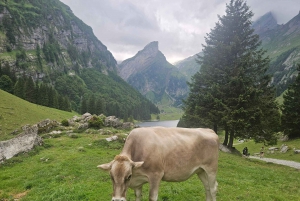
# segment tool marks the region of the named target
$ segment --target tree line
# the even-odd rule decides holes
[[[0,62],[0,89],[1,89],[30,102],[33,103],[45,106],[62,110],[67,111],[71,111],[71,103],[68,97],[60,94],[54,89],[54,87],[48,84],[35,82],[34,81],[31,76],[24,75],[17,78],[14,72],[10,70],[10,66],[6,63],[3,69]]]
[[[197,61],[201,67],[200,71],[193,76],[189,84],[190,90],[189,96],[184,102],[183,110],[184,114],[179,123],[179,126],[188,127],[208,127],[212,128],[217,132],[220,128],[225,131],[225,137],[223,144],[232,148],[234,138],[252,138],[257,142],[263,142],[267,144],[275,144],[277,139],[275,133],[283,130],[291,137],[300,137],[299,86],[296,82],[290,90],[284,97],[284,102],[281,117],[279,104],[275,101],[276,95],[275,87],[270,85],[271,78],[267,73],[270,63],[270,59],[265,56],[265,50],[261,49],[261,43],[258,35],[254,34],[254,29],[251,28],[253,14],[249,7],[244,0],[232,0],[226,6],[226,14],[223,16],[219,16],[219,20],[211,31],[205,38],[206,43],[203,47],[203,56],[199,55]]]

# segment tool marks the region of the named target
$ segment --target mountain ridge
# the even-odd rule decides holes
[[[125,60],[120,64],[118,66],[118,71],[120,76],[125,80],[132,86],[145,96],[152,101],[156,103],[162,102],[164,98],[168,99],[169,103],[177,105],[181,104],[182,99],[187,95],[188,89],[186,82],[186,77],[178,71],[178,69],[167,61],[164,55],[158,48],[158,41],[153,41],[146,45],[142,50],[138,51],[136,55],[131,58]]]

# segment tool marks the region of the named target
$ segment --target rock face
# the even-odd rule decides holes
[[[12,140],[2,141],[0,143],[0,162],[6,159],[9,159],[16,155],[20,153],[29,151],[30,150],[35,146],[37,145],[41,145],[43,141],[42,140],[40,136],[38,136],[38,128],[37,124],[32,126],[26,126],[24,132],[15,138],[11,139]]]
[[[285,24],[281,25],[278,25],[277,22],[272,13],[268,13],[262,17],[252,24],[254,29],[255,29],[255,33],[259,34],[263,49],[267,50],[267,54],[271,60],[269,69],[267,73],[273,76],[272,84],[276,86],[277,90],[278,97],[293,81],[298,72],[297,71],[297,66],[296,64],[300,62],[300,41],[299,37],[300,31],[300,13]]]
[[[21,19],[18,18],[25,18],[16,24],[11,24],[12,29],[14,29],[14,39],[27,51],[35,51],[38,45],[42,50],[46,43],[59,44],[61,52],[56,57],[63,61],[65,67],[52,63],[45,62],[47,67],[52,71],[74,70],[75,63],[79,63],[81,67],[93,68],[97,65],[102,67],[103,72],[111,71],[116,72],[116,65],[117,63],[112,54],[108,51],[106,46],[99,41],[93,33],[92,29],[75,16],[69,7],[57,0],[41,3],[33,1],[29,2],[30,7],[36,7],[37,10],[41,10],[44,12],[34,12],[26,7],[13,7],[16,5],[0,3],[0,22],[4,21],[8,18],[17,21]],[[27,53],[28,57],[26,61],[33,68],[30,73],[28,68],[25,72],[36,78],[38,76],[33,74],[39,71],[38,74],[42,73],[40,69],[34,69],[36,65],[37,61],[36,55],[31,53]],[[18,49],[17,44],[7,44],[7,39],[4,34],[0,36],[0,53],[3,53],[7,51],[6,46],[10,45],[13,51]],[[12,62],[11,63],[8,56],[7,58],[1,58],[2,64],[9,63],[11,68],[16,69],[17,72],[23,73],[23,69],[20,69],[15,65],[16,61]],[[78,58],[82,54],[86,54],[84,63],[80,62]],[[27,13],[33,13],[34,19],[26,19],[31,15],[27,15]],[[17,10],[20,16],[14,14],[16,12],[9,12],[12,10]],[[75,55],[72,56],[72,51]]]
[[[187,79],[178,69],[168,62],[163,54],[159,51],[158,46],[158,42],[154,41],[145,46],[145,48],[137,53],[135,56],[124,61],[118,65],[118,72],[121,77],[127,82],[150,100],[156,103],[167,97],[171,104],[180,104],[181,100],[187,95],[188,91],[188,87],[186,83]]]
[[[274,16],[272,12],[269,12],[267,13],[261,17],[256,21],[254,22],[252,26],[255,30],[255,34],[257,34],[261,36],[266,32],[274,29],[278,26],[277,21]]]

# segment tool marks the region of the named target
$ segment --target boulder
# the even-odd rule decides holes
[[[121,127],[122,125],[122,124],[119,119],[114,116],[109,116],[105,118],[104,126],[105,125],[107,127],[115,127],[113,128]]]
[[[17,154],[29,151],[35,146],[40,145],[42,145],[43,142],[41,137],[39,136],[38,135],[38,126],[36,125],[31,126],[27,125],[22,127],[24,131],[23,133],[12,139],[5,141],[1,141],[0,144],[0,161],[11,158]]]
[[[283,144],[280,149],[281,154],[282,153],[286,153],[288,150],[289,149],[287,145]]]

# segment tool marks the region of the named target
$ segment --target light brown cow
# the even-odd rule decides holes
[[[157,201],[159,186],[161,181],[179,182],[184,181],[191,177],[193,174],[197,174],[203,183],[206,191],[206,200],[216,201],[217,182],[216,179],[218,159],[219,145],[218,137],[213,130],[200,128],[195,129],[179,128],[147,127],[149,128],[137,128],[131,131],[128,137],[121,153],[114,158],[110,163],[99,165],[99,168],[110,171],[110,174],[113,185],[113,194],[112,201],[126,201],[126,192],[129,187],[135,190],[136,201],[141,201],[142,188],[143,184],[149,182],[150,187],[149,198],[150,201]]]

